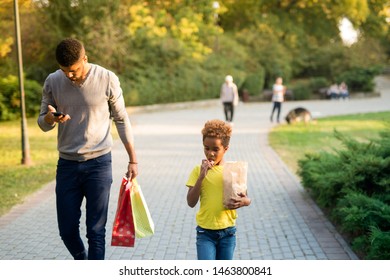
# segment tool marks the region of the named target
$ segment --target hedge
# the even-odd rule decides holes
[[[390,259],[390,127],[385,131],[383,131],[378,139],[360,142],[345,136],[335,130],[335,135],[343,144],[345,148],[332,152],[321,152],[314,154],[308,154],[298,162],[299,168],[298,173],[302,180],[303,185],[322,208],[329,212],[332,220],[339,226],[341,230],[351,241],[352,247],[360,257],[367,259]]]

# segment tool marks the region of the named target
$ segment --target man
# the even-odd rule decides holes
[[[129,158],[129,163],[125,175],[132,180],[138,173],[132,128],[127,113],[118,77],[112,72],[100,66],[89,63],[83,44],[75,39],[68,38],[60,42],[56,49],[56,58],[60,69],[48,76],[44,84],[40,114],[38,118],[38,124],[43,131],[48,131],[52,129],[58,124],[58,145],[59,157],[56,178],[56,201],[58,225],[61,238],[74,259],[104,259],[105,253],[105,236],[109,197],[112,180],[111,149],[113,142],[110,132],[113,119]],[[81,211],[81,203],[86,197],[86,216],[87,236],[89,248],[87,252],[80,237],[79,226]]]
[[[224,108],[225,118],[226,122],[228,122],[232,123],[233,121],[234,110],[234,106],[238,105],[238,103],[239,99],[237,86],[233,82],[233,78],[230,74],[225,77],[225,83],[222,84],[220,92],[220,98]]]

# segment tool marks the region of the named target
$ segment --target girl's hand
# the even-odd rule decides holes
[[[213,161],[209,161],[205,158],[202,162],[200,169],[200,174],[195,184],[195,186],[189,188],[187,195],[187,203],[191,208],[195,207],[195,206],[199,200],[201,189],[202,182],[206,176],[209,169],[213,168],[214,163]]]
[[[214,162],[212,161],[206,160],[208,159],[203,159],[202,162],[201,166],[200,175],[201,176],[204,178],[207,174],[208,170],[212,168],[214,166]]]
[[[238,194],[239,198],[230,200],[228,205],[226,205],[228,209],[232,209],[231,210],[240,208],[245,206],[249,206],[251,202],[251,200],[247,195],[243,193],[240,193]]]

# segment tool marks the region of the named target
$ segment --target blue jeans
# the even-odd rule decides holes
[[[236,244],[236,227],[231,227],[224,229],[218,230],[214,230],[204,229],[198,226],[196,227],[197,235],[196,240],[198,260],[232,260]]]
[[[109,198],[112,179],[111,152],[97,158],[81,162],[67,160],[60,158],[58,162],[56,180],[56,200],[58,225],[61,238],[74,259],[96,259],[100,260],[104,259],[105,253],[105,237]],[[86,221],[88,245],[88,255],[81,239],[79,229],[81,213],[81,207],[84,196],[86,199]]]
[[[276,109],[277,112],[277,122],[281,121],[280,120],[280,115],[282,102],[273,102],[273,107],[270,119],[271,119],[272,122],[273,120],[273,116]]]

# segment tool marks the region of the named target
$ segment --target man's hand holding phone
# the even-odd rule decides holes
[[[66,115],[64,113],[60,112],[53,112],[53,115],[56,117],[60,117],[60,116],[64,117]]]
[[[53,107],[54,106],[48,105],[48,111],[45,117],[45,121],[49,124],[52,125],[55,123],[63,123],[71,119],[69,115],[62,112],[57,112],[57,110]]]

